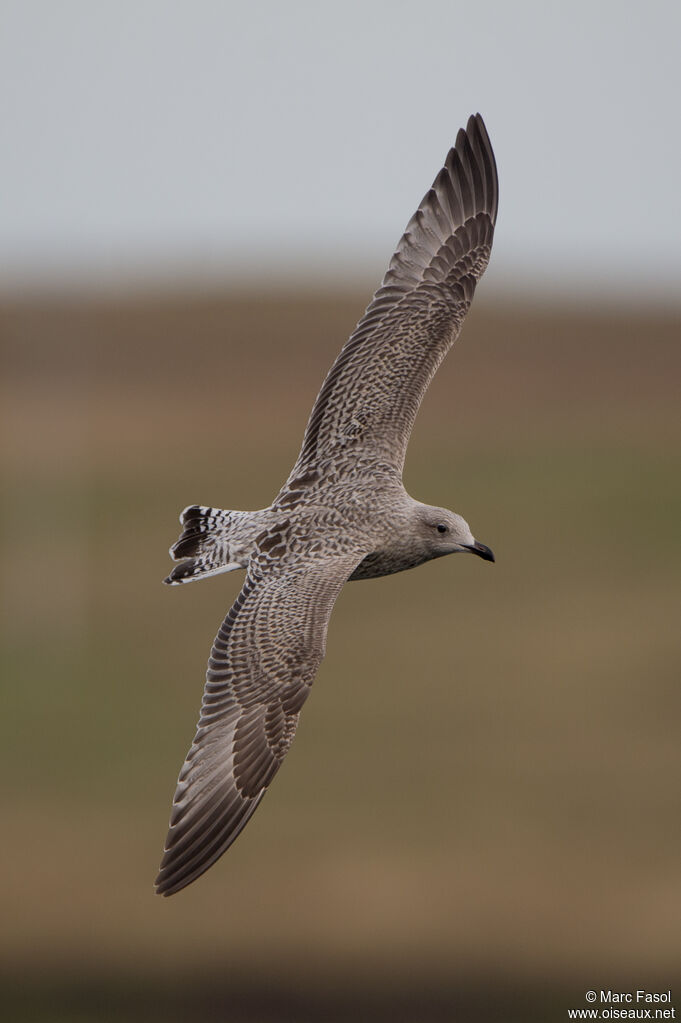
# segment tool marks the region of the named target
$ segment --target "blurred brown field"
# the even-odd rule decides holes
[[[257,814],[232,849],[197,883],[168,901],[151,894],[177,772],[194,731],[210,643],[241,582],[235,574],[172,590],[161,586],[181,508],[195,502],[240,509],[268,505],[295,459],[312,398],[369,296],[243,292],[90,300],[5,301],[0,307],[2,443],[2,634],[5,704],[2,725],[4,796],[2,975],[11,1019],[75,1020],[549,1020],[583,1005],[587,988],[672,989],[679,978],[681,722],[679,318],[671,313],[489,306],[477,299],[460,340],[430,388],[411,442],[404,482],[415,497],[459,510],[498,557],[494,566],[470,558],[448,558],[398,576],[345,587],[331,622],[327,654],[290,755]]]

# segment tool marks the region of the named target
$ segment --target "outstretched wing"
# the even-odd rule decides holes
[[[293,567],[276,558],[276,548],[253,560],[244,586],[219,631],[211,651],[198,730],[181,771],[173,803],[165,852],[156,884],[158,894],[170,895],[189,884],[213,864],[236,838],[254,812],[292,742],[300,712],[324,654],[328,621],[339,591],[363,555],[351,554],[297,559]]]
[[[498,183],[494,156],[482,118],[478,113],[469,119],[466,130],[461,129],[442,169],[406,229],[380,287],[355,330],[334,363],[317,398],[306,429],[303,445],[291,479],[318,463],[346,451],[356,457],[374,457],[402,471],[408,441],[422,398],[437,368],[458,335],[478,281],[489,261],[498,201]]]

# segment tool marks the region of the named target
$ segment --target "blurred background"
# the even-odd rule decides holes
[[[8,1019],[75,1021],[558,1020],[592,988],[667,990],[679,982],[681,721],[679,352],[679,7],[666,3],[387,3],[192,3],[5,0],[0,5],[0,298],[2,513],[3,822],[0,975]],[[285,766],[239,842],[200,881],[168,901],[152,895],[175,779],[193,733],[211,641],[241,582],[233,575],[170,591],[161,585],[181,508],[192,502],[251,509],[269,504],[296,456],[309,409],[327,369],[376,288],[397,240],[471,111],[485,116],[499,166],[501,197],[494,254],[461,338],[429,391],[414,432],[404,479],[414,497],[460,510],[498,560],[445,559],[406,574],[345,587],[330,624],[328,653]]]

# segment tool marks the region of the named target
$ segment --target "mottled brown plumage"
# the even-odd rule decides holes
[[[324,654],[328,619],[344,582],[394,573],[453,552],[469,551],[494,561],[491,549],[475,541],[465,520],[451,511],[418,503],[405,492],[401,477],[409,435],[428,384],[458,334],[491,250],[498,196],[495,160],[481,116],[474,115],[460,132],[444,166],[407,227],[380,288],[330,370],[312,409],[300,455],[284,487],[268,509],[244,513],[191,505],[180,518],[185,529],[170,553],[181,561],[165,581],[172,585],[246,567],[245,584],[219,631],[211,652],[198,730],[179,777],[156,891],[167,896],[186,886],[208,868],[236,838],[256,808],[291,744],[302,707]]]

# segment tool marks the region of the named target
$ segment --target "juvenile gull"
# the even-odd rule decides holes
[[[198,729],[179,776],[163,859],[156,883],[156,892],[168,896],[188,885],[211,866],[238,836],[258,805],[292,742],[300,713],[324,654],[328,620],[344,582],[391,574],[454,552],[471,552],[493,562],[490,548],[476,541],[464,519],[451,511],[417,502],[408,495],[402,483],[403,462],[414,420],[430,380],[458,335],[478,282],[489,261],[497,210],[498,186],[494,156],[482,118],[476,113],[469,120],[399,242],[381,286],[331,368],[312,409],[299,458],[270,508],[249,512],[190,506],[181,514],[183,532],[170,553],[179,563],[164,582],[174,585],[245,567],[245,584],[217,634],[210,656]]]

